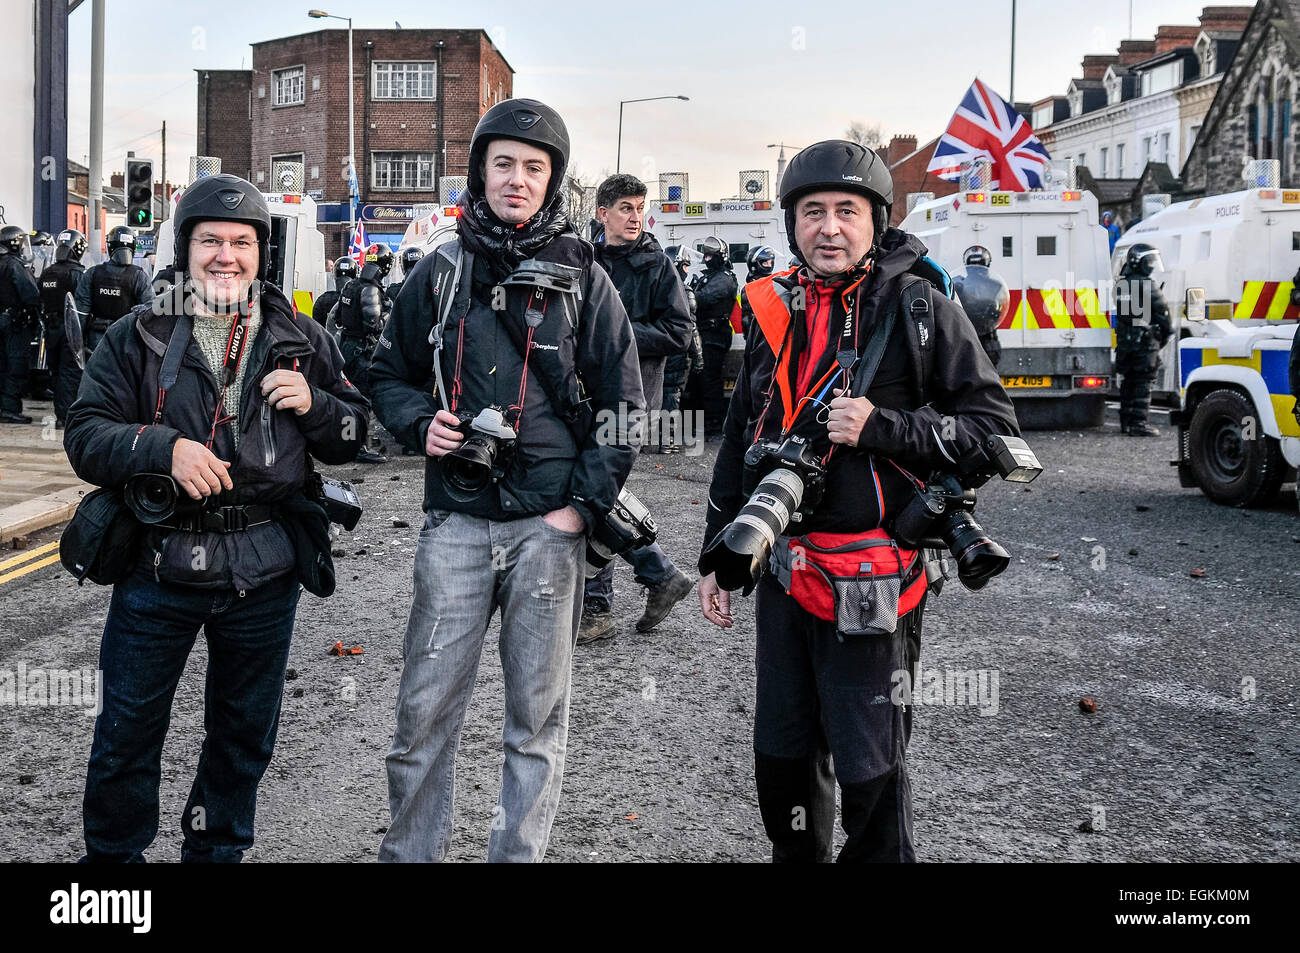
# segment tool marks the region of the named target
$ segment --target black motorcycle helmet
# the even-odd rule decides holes
[[[981,245],[975,245],[966,249],[963,255],[963,261],[965,265],[969,266],[973,265],[987,267],[991,266],[992,257],[989,249]]]
[[[56,244],[55,261],[68,261],[79,262],[86,251],[87,241],[85,237],[78,229],[67,229],[59,233]]]
[[[747,257],[747,265],[750,278],[764,277],[772,273],[775,261],[775,251],[769,246],[763,245],[753,248]]]
[[[355,260],[348,256],[344,256],[337,259],[334,263],[333,271],[336,288],[341,290],[343,283],[357,277],[358,269]]]
[[[374,266],[377,278],[382,278],[388,275],[396,258],[391,249],[387,244],[381,242],[376,246]]]
[[[1146,243],[1138,242],[1129,247],[1126,255],[1124,269],[1126,273],[1148,276],[1164,270],[1159,250]]]
[[[728,265],[728,245],[716,236],[707,236],[697,245],[697,249],[703,258],[706,268],[715,269],[720,269]]]
[[[190,234],[197,224],[204,221],[224,221],[248,224],[254,228],[259,242],[259,265],[257,279],[265,280],[269,265],[270,212],[262,193],[248,181],[233,175],[223,173],[203,177],[185,190],[177,204],[173,218],[174,236],[174,266],[178,272],[188,271],[188,255]]]
[[[888,226],[893,204],[893,179],[883,160],[872,150],[848,140],[825,140],[803,149],[790,161],[781,180],[780,206],[785,210],[786,231],[792,253],[802,257],[795,241],[794,210],[798,199],[808,193],[820,190],[850,191],[863,194],[872,201],[874,233],[873,244],[867,257],[874,257],[880,241]]]
[[[423,258],[425,254],[423,250],[414,246],[409,246],[401,250],[400,257],[403,275],[409,274],[411,269]]]
[[[12,255],[24,260],[31,258],[29,234],[17,225],[7,225],[0,229],[0,254]]]
[[[54,237],[48,232],[44,230],[34,230],[31,234],[30,242],[33,247],[46,246],[51,246],[55,244]]]
[[[472,135],[468,164],[468,192],[474,198],[481,198],[484,193],[482,167],[488,143],[496,139],[509,138],[542,148],[550,154],[552,161],[551,175],[541,209],[549,209],[559,192],[567,166],[570,148],[569,136],[564,122],[554,109],[536,100],[517,98],[500,102],[487,111],[480,119]]]
[[[128,226],[115,226],[108,234],[106,241],[110,261],[119,265],[128,265],[132,263],[137,242],[134,232]]]

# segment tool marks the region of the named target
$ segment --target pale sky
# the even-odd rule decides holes
[[[604,2],[547,3],[479,0],[473,4],[394,0],[381,4],[355,0],[325,0],[323,10],[353,18],[357,28],[485,28],[515,71],[515,94],[544,100],[564,116],[573,142],[572,164],[591,182],[614,170],[620,99],[682,94],[691,99],[626,105],[623,128],[623,170],[653,181],[659,172],[687,171],[693,198],[713,199],[736,194],[741,169],[775,169],[777,141],[795,147],[841,135],[853,119],[880,125],[886,135],[913,133],[922,144],[943,130],[964,91],[976,75],[1009,99],[1011,0],[900,2],[766,2],[657,5]],[[252,43],[345,23],[306,17],[315,0],[106,0],[105,177],[122,168],[126,150],[161,161],[161,122],[168,123],[168,178],[181,183],[196,145],[196,69],[248,68]],[[1206,1],[1185,0],[1019,0],[1017,19],[1015,97],[1023,102],[1063,93],[1085,53],[1112,53],[1127,31],[1131,5],[1134,37],[1150,39],[1159,24],[1196,24]],[[70,16],[69,157],[83,163],[88,152],[90,28],[92,0],[87,0]]]

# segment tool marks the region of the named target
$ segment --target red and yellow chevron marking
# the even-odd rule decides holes
[[[292,296],[295,309],[306,316],[311,317],[313,308],[313,295],[308,291],[294,290]]]
[[[1087,328],[1108,329],[1109,325],[1108,315],[1099,305],[1097,290],[1088,288],[1074,289],[1032,289],[1011,289],[1009,309],[999,324],[999,329],[1026,330],[1041,330]]]
[[[1251,319],[1290,320],[1300,319],[1300,309],[1290,303],[1290,295],[1293,288],[1292,281],[1244,281],[1242,299],[1236,306],[1233,315],[1234,319]]]

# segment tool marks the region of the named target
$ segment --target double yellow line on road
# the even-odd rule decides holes
[[[59,561],[59,555],[57,551],[59,544],[57,540],[23,554],[0,562],[0,585],[13,580]],[[18,566],[22,568],[13,569]]]

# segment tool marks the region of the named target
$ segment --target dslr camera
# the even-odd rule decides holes
[[[599,521],[590,534],[587,541],[585,578],[592,578],[616,556],[631,550],[649,545],[657,539],[657,526],[647,507],[625,487],[621,490],[614,506],[603,520]]]
[[[1009,482],[1030,483],[1043,471],[1034,454],[1023,439],[1000,435],[991,435],[962,457],[953,473],[934,473],[924,485],[915,488],[915,496],[894,518],[889,527],[890,535],[907,549],[947,549],[956,560],[959,580],[972,592],[983,588],[988,581],[1005,570],[1010,561],[1008,552],[991,538],[972,516],[977,502],[974,490],[996,475]]]
[[[454,428],[466,436],[460,446],[442,456],[440,469],[444,488],[450,497],[459,502],[468,502],[483,492],[491,482],[501,479],[508,468],[515,446],[516,432],[506,421],[500,407],[493,405],[476,413],[458,412],[459,424]]]
[[[737,517],[718,534],[700,558],[700,571],[704,574],[715,573],[720,588],[730,591],[742,588],[747,596],[759,579],[777,538],[784,533],[789,522],[801,520],[801,508],[805,514],[820,502],[824,491],[825,469],[805,437],[793,433],[781,441],[765,440],[751,446],[744,457],[746,480],[757,479],[757,483]]]

